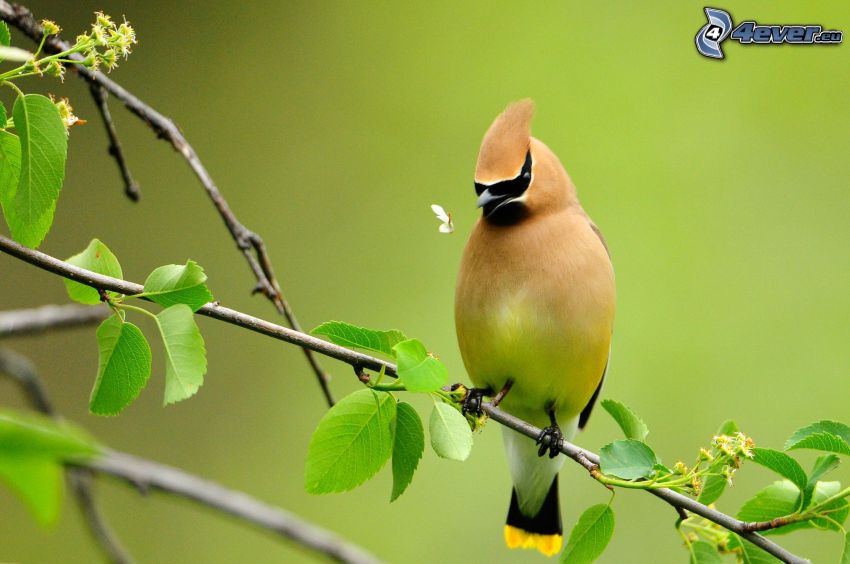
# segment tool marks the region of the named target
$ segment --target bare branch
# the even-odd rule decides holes
[[[66,468],[66,477],[76,497],[84,518],[92,535],[112,563],[119,564],[127,564],[134,561],[104,519],[95,502],[89,470],[77,468]],[[54,418],[58,417],[34,368],[28,359],[7,349],[0,348],[0,374],[5,374],[17,382],[33,406],[39,411]]]
[[[383,367],[387,375],[397,377],[397,369],[394,364],[317,339],[309,335],[262,320],[231,309],[214,304],[208,304],[199,309],[198,313],[303,347],[350,364],[359,378],[363,381],[362,368],[379,370]],[[140,285],[94,273],[69,264],[0,236],[0,250],[38,267],[96,288],[128,294],[140,293],[142,289]],[[650,489],[650,493],[662,499],[677,509],[686,510],[701,516],[737,534],[785,562],[800,564],[807,562],[753,531],[751,525],[724,514],[681,494],[668,489]],[[492,419],[531,438],[537,439],[541,434],[542,430],[489,404],[485,404],[481,407]],[[584,467],[593,476],[600,475],[598,455],[570,443],[563,441],[560,451]]]
[[[91,84],[100,86],[120,101],[133,113],[147,123],[159,138],[167,140],[177,152],[181,154],[195,174],[224,222],[233,239],[249,265],[256,279],[255,291],[263,294],[272,302],[280,315],[284,316],[292,329],[300,331],[300,326],[275,277],[267,250],[261,237],[246,227],[238,220],[195,151],[171,119],[164,116],[100,72],[94,72],[78,64],[76,69],[81,77]],[[42,28],[28,8],[0,0],[0,18],[18,29],[37,42],[42,39]],[[329,377],[310,350],[303,349],[329,406],[335,403],[329,387]],[[56,36],[50,36],[44,44],[44,51],[56,53],[69,49],[70,45]],[[82,61],[82,56],[75,54],[72,58]]]
[[[187,473],[178,469],[115,451],[108,451],[103,458],[80,464],[96,472],[110,475],[123,480],[144,492],[158,490],[183,497],[198,503],[229,514],[320,552],[337,561],[359,563],[377,562],[376,558],[362,549],[346,542],[332,533],[306,522],[283,510],[266,504],[244,493],[228,489],[214,482]]]
[[[106,305],[92,306],[69,304],[67,305],[48,305],[32,309],[0,311],[0,338],[43,333],[52,329],[85,326],[97,323],[109,316],[110,312]]]
[[[108,95],[107,91],[100,85],[95,83],[90,83],[90,90],[101,115],[102,120],[105,126],[110,142],[108,149],[109,154],[114,158],[118,166],[125,185],[125,193],[129,199],[135,202],[139,201],[140,197],[140,190],[138,185],[133,178],[128,167],[116,129],[109,110],[107,101]]]

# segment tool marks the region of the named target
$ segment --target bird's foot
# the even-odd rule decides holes
[[[537,454],[541,457],[545,455],[547,450],[549,451],[549,457],[554,458],[559,454],[564,438],[562,431],[558,425],[552,425],[543,429],[536,442],[540,446]]]
[[[461,402],[462,412],[465,415],[469,414],[477,417],[483,415],[481,408],[482,402],[485,395],[490,395],[493,391],[483,388],[476,388],[466,388],[466,392]]]

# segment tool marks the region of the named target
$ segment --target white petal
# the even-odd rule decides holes
[[[450,223],[444,223],[440,225],[439,230],[442,233],[451,233],[455,230],[454,229],[453,225]]]
[[[437,217],[439,219],[444,222],[449,222],[449,216],[442,206],[435,204],[431,204],[431,208]]]

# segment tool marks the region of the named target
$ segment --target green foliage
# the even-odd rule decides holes
[[[766,552],[749,541],[742,538],[738,537],[741,548],[742,548],[741,557],[743,564],[774,564],[782,562]]]
[[[397,499],[406,489],[410,483],[424,451],[424,432],[421,420],[414,408],[409,403],[399,402],[397,406],[397,416],[392,458],[393,487],[390,501]]]
[[[710,466],[710,473],[705,477],[702,489],[699,494],[698,498],[698,502],[708,505],[713,503],[723,495],[728,483],[727,478],[721,474],[722,465],[717,464]],[[726,420],[720,427],[717,432],[718,437],[724,435],[729,436],[739,432],[737,425],[733,420]]]
[[[624,404],[615,400],[610,399],[606,399],[601,401],[601,406],[613,417],[623,431],[627,439],[634,439],[640,441],[644,441],[649,432],[648,428],[644,422],[628,407]]]
[[[786,454],[782,452],[766,448],[754,448],[753,451],[754,456],[752,461],[772,470],[781,476],[791,481],[801,491],[805,490],[808,480],[806,474],[798,462]]]
[[[100,448],[87,434],[65,422],[57,422],[41,415],[1,410],[0,415],[0,480],[4,481],[32,511],[37,521],[43,525],[53,524],[59,513],[63,489],[62,462],[68,460],[81,460],[91,458],[99,452]]]
[[[19,137],[7,131],[0,131],[0,202],[6,222],[10,226],[18,220],[15,214],[15,200],[19,178],[21,162],[21,150]]]
[[[151,351],[146,339],[137,326],[123,320],[118,313],[108,318],[101,324],[96,333],[99,351],[99,365],[98,372],[90,400],[90,412],[99,415],[117,415],[136,398],[146,384],[151,372]]]
[[[447,383],[448,373],[444,365],[429,353],[421,342],[416,339],[409,339],[396,344],[393,348],[397,356],[399,379],[408,391],[415,392],[431,392],[436,390]]]
[[[49,98],[38,94],[29,94],[18,97],[13,107],[13,121],[20,140],[20,170],[17,187],[9,209],[3,208],[13,238],[23,244],[35,248],[42,242],[52,224],[56,202],[63,182],[67,149],[67,135],[59,110]]]
[[[850,455],[850,427],[841,423],[827,420],[823,420],[797,430],[786,442],[784,446],[785,450],[790,450],[804,448],[838,453],[839,454]]]
[[[691,564],[720,564],[722,561],[721,557],[715,546],[705,541],[701,541],[692,542],[689,546]]]
[[[163,341],[166,360],[166,378],[164,402],[165,405],[184,400],[194,395],[203,383],[203,378],[207,368],[206,354],[204,341],[194,319],[192,309],[184,303],[178,303],[165,309],[155,316]]]
[[[8,26],[5,22],[0,22],[0,45],[7,47],[11,45],[11,35]]]
[[[196,311],[205,304],[213,300],[213,296],[205,283],[207,279],[202,267],[190,259],[185,265],[167,265],[159,267],[150,273],[144,284],[144,291],[139,297],[148,297],[153,301],[164,307],[180,304],[184,304],[190,307],[192,311]]]
[[[745,521],[767,521],[777,518],[796,514],[800,506],[800,489],[787,479],[775,482],[759,491],[741,507],[737,515],[738,519]],[[840,530],[836,523],[841,524],[847,519],[848,509],[845,499],[838,499],[824,506],[823,511],[828,512],[829,519],[815,518],[793,522],[780,528],[768,530],[763,534],[782,534],[803,528],[811,528]],[[828,482],[820,481],[815,488],[813,496],[813,504],[821,504],[840,492],[841,487],[839,482]]]
[[[834,454],[826,454],[817,458],[814,464],[813,469],[808,478],[804,491],[803,499],[801,503],[801,508],[804,509],[808,507],[813,496],[816,485],[820,479],[839,465],[840,461],[839,457]]]
[[[326,337],[332,342],[341,346],[351,347],[374,352],[395,358],[394,346],[408,339],[404,334],[396,330],[390,330],[386,331],[369,329],[338,321],[328,321],[318,326],[311,331],[312,334]]]
[[[561,556],[561,562],[571,564],[588,564],[596,560],[603,552],[607,546],[613,534],[615,523],[614,513],[608,504],[597,504],[585,510],[572,530],[565,549]]]
[[[329,410],[320,421],[310,442],[305,471],[305,489],[312,494],[347,491],[361,484],[373,476],[384,466],[393,451],[396,411],[396,402],[390,393],[361,390],[347,396]]]
[[[119,279],[123,279],[123,273],[118,260],[105,244],[95,238],[89,244],[86,249],[65,260],[70,264],[104,275]],[[72,280],[66,279],[64,281],[68,295],[72,300],[85,304],[97,304],[101,302],[100,295],[96,289]],[[118,295],[113,292],[108,292],[109,296],[114,297]]]
[[[458,409],[446,403],[436,402],[432,411],[429,423],[431,446],[438,456],[452,460],[463,461],[469,456],[473,443],[471,430],[465,418]]]
[[[656,455],[650,447],[641,441],[632,439],[626,439],[613,442],[603,447],[600,452],[600,468],[604,473],[628,480],[633,480],[649,476],[658,462]]]

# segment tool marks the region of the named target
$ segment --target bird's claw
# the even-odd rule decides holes
[[[545,428],[537,438],[536,444],[540,445],[538,451],[538,455],[541,457],[545,455],[547,450],[549,451],[549,457],[554,458],[559,454],[564,438],[563,433],[557,425],[553,425]]]
[[[481,416],[483,413],[481,409],[482,401],[484,396],[487,395],[488,390],[480,388],[468,388],[461,404],[463,414],[465,415],[470,414],[476,416]]]

